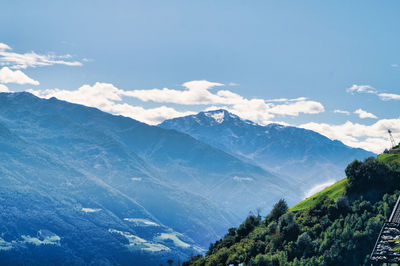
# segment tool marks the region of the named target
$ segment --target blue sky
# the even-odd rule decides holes
[[[0,74],[0,90],[15,91],[28,90],[42,97],[56,96],[61,99],[97,107],[105,111],[122,114],[154,125],[165,119],[213,108],[223,107],[245,118],[264,124],[274,121],[311,129],[355,147],[361,147],[378,152],[389,146],[386,130],[389,126],[400,141],[400,52],[399,15],[400,1],[234,1],[230,0],[208,1],[63,1],[6,1],[1,2],[0,15]]]

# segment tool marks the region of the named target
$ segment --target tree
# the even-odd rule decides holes
[[[400,177],[400,171],[397,171],[396,165],[389,165],[379,160],[376,160],[372,158],[368,158],[363,162],[356,160],[351,163],[346,167],[345,172],[348,179],[348,183],[346,189],[346,195],[364,194],[365,197],[370,198],[376,198],[381,196],[385,192],[392,192],[399,187],[398,182],[394,182]]]
[[[308,232],[305,232],[300,235],[299,236],[296,242],[296,245],[301,254],[299,254],[303,257],[306,257],[313,253],[313,245],[311,237],[310,237]]]
[[[262,217],[248,216],[244,223],[241,224],[237,230],[237,233],[240,238],[247,236],[247,234],[253,230],[255,226],[257,226],[259,223]]]
[[[288,208],[288,206],[285,200],[284,199],[280,199],[274,206],[271,212],[268,216],[266,220],[268,223],[272,221],[277,221],[279,218],[280,217],[287,212]]]

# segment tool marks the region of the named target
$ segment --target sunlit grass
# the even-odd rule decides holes
[[[347,178],[345,178],[315,194],[293,206],[288,210],[293,211],[297,211],[309,208],[324,200],[328,198],[333,200],[335,201],[343,195],[345,191],[345,187],[347,183]]]

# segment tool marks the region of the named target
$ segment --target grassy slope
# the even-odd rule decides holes
[[[387,163],[394,162],[400,163],[400,156],[397,154],[381,154],[383,155],[379,155],[377,159],[383,161]]]
[[[398,154],[382,154],[378,156],[377,159],[382,161],[386,163],[388,163],[395,162],[400,163],[400,155]],[[398,147],[393,150],[400,151],[400,147]]]
[[[335,201],[342,196],[345,191],[345,189],[347,182],[347,178],[345,178],[330,186],[308,198],[291,207],[289,210],[292,211],[297,211],[306,209],[317,204],[317,203],[321,202],[327,198],[329,198]],[[400,158],[399,154],[382,154],[377,157],[377,159],[386,163],[395,162],[400,163]],[[400,150],[400,147],[395,149],[396,150]]]
[[[345,187],[347,183],[347,178],[345,178],[328,187],[321,191],[306,199],[293,206],[288,210],[293,211],[297,211],[309,208],[314,205],[315,205],[320,202],[321,202],[327,198],[329,198],[335,201],[340,197],[342,196],[345,190]]]

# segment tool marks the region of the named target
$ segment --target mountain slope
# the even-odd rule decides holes
[[[0,174],[1,178],[0,201],[1,210],[0,215],[1,230],[0,239],[0,264],[26,264],[35,265],[59,262],[63,261],[68,264],[104,263],[109,264],[126,264],[134,258],[140,264],[151,261],[156,262],[152,256],[139,252],[141,248],[159,249],[159,258],[179,257],[185,254],[177,248],[170,249],[167,246],[153,240],[158,234],[171,232],[170,228],[159,224],[150,231],[125,221],[125,217],[134,217],[141,220],[159,223],[158,220],[132,198],[110,187],[96,178],[83,175],[58,158],[37,146],[29,144],[1,125],[0,134]],[[128,239],[118,235],[111,230],[117,230],[121,232],[129,232],[133,236],[149,239],[137,247],[133,254],[125,251],[131,249]]]
[[[271,213],[263,220],[259,217],[251,216],[246,219],[244,223],[237,228],[230,229],[223,239],[211,244],[206,256],[194,256],[183,265],[223,265],[244,263],[248,265],[371,265],[369,258],[383,223],[388,220],[397,199],[400,195],[400,166],[399,162],[400,154],[392,153],[388,156],[382,153],[375,159],[370,158],[362,162],[354,161],[346,167],[347,178],[340,181],[332,186],[289,209],[284,201],[278,202]],[[399,249],[396,241],[392,246],[384,246],[383,249]]]
[[[8,226],[0,230],[0,248],[4,261],[15,256],[29,260],[30,256],[38,258],[40,252],[50,247],[60,256],[71,253],[71,261],[89,263],[94,261],[117,264],[126,264],[134,258],[137,265],[150,261],[159,262],[168,258],[181,259],[220,236],[227,228],[239,223],[239,219],[250,210],[269,205],[284,195],[294,195],[295,188],[277,176],[259,167],[245,162],[182,133],[147,125],[125,117],[107,114],[96,109],[52,99],[44,100],[27,93],[0,93],[0,166],[1,182],[5,185],[0,188],[3,210],[0,214],[1,221]],[[22,247],[30,250],[29,257]]]
[[[250,163],[256,164],[264,168],[277,173],[290,176],[292,181],[297,182],[303,191],[307,191],[310,187],[342,176],[344,167],[354,159],[363,159],[375,155],[362,149],[351,148],[338,141],[333,141],[313,131],[294,127],[271,124],[264,126],[258,125],[250,121],[240,119],[239,117],[224,110],[217,110],[213,111],[202,112],[198,114],[164,121],[159,126],[163,128],[174,129],[189,134],[195,138],[227,152]]]
[[[343,196],[347,183],[347,179],[345,178],[326,188],[321,191],[302,201],[293,206],[288,210],[293,211],[297,211],[307,209],[320,203],[328,199],[336,202],[339,198]]]

